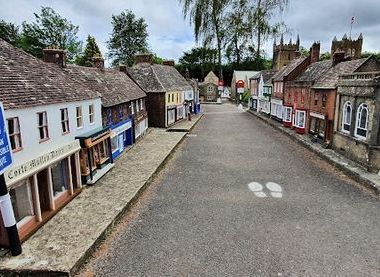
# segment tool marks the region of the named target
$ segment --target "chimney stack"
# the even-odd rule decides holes
[[[185,78],[188,80],[190,80],[190,72],[188,68],[186,68],[185,73]]]
[[[169,66],[173,66],[174,68],[175,64],[175,61],[173,60],[164,60],[163,63],[163,65]]]
[[[314,63],[319,61],[320,53],[320,42],[318,41],[319,42],[314,42],[311,48],[310,47],[310,51],[311,63]]]
[[[135,55],[135,64],[143,64],[141,63],[153,64],[153,55],[148,53],[143,53],[145,54],[139,54]]]
[[[104,69],[104,59],[100,56],[95,56],[93,57],[92,58],[93,66],[103,71]]]
[[[57,64],[60,68],[66,67],[66,51],[61,49],[53,48],[45,48],[47,49],[43,49],[43,61],[47,62],[48,63],[53,63]]]
[[[333,66],[334,66],[346,60],[345,57],[345,52],[341,51],[338,51],[334,53],[332,58],[333,60]]]
[[[127,72],[127,66],[122,64],[120,64],[119,67],[119,71],[122,72]]]

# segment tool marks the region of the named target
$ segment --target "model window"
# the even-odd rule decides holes
[[[113,109],[109,108],[107,110],[107,125],[112,125],[112,110]]]
[[[29,179],[25,179],[18,183],[11,189],[9,191],[15,218],[17,222],[21,221],[25,218],[35,215],[33,204],[33,199]]]
[[[77,107],[76,108],[76,124],[77,128],[79,128],[83,127],[83,121],[82,108],[83,107],[79,106]]]
[[[319,93],[315,93],[314,101],[314,105],[317,106],[318,104]]]
[[[38,119],[38,128],[39,132],[40,140],[46,140],[49,138],[48,131],[47,113],[45,112],[39,112],[41,113],[37,113]]]
[[[69,177],[68,164],[66,159],[63,159],[57,163],[52,166],[51,169],[52,178],[53,190],[54,197],[58,197],[60,195],[64,192],[68,190]]]
[[[170,102],[170,94],[168,94],[168,98],[167,101]]]
[[[61,122],[62,134],[66,134],[69,133],[69,126],[68,109],[66,108],[60,110],[61,114]]]
[[[355,136],[362,138],[366,138],[367,137],[368,117],[368,108],[366,104],[361,104],[357,112],[356,125],[355,132]]]
[[[21,135],[18,116],[13,118],[11,118],[7,119],[8,130],[11,147],[13,151],[17,151],[21,149],[22,148]]]
[[[306,116],[306,112],[304,111],[296,111],[296,127],[301,128],[305,128]]]
[[[286,122],[291,122],[292,120],[292,108],[290,107],[284,107],[284,111],[283,120]]]
[[[140,99],[140,110],[141,110],[145,109],[143,107],[143,99]]]
[[[173,103],[174,101],[174,94],[170,95],[172,96],[171,99]]]
[[[131,109],[131,113],[133,116],[134,112],[134,103],[135,102],[131,101],[131,106],[130,104]]]
[[[325,93],[323,93],[322,96],[322,107],[326,107],[327,97]]]
[[[89,118],[90,124],[93,124],[94,122],[95,117],[94,116],[94,105],[92,104],[90,105],[89,106]]]
[[[346,102],[343,107],[343,117],[342,130],[345,132],[349,132],[350,130],[351,119],[352,113],[352,106],[350,102]]]
[[[124,119],[123,118],[123,106],[119,106],[118,109],[118,115],[120,120]]]

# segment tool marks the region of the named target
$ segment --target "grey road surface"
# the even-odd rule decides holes
[[[246,112],[239,112],[235,106],[227,103],[219,106],[214,105],[204,106],[206,114],[180,147],[160,176],[151,186],[136,206],[94,256],[82,273],[98,276],[380,276],[380,200],[322,160],[287,137]]]

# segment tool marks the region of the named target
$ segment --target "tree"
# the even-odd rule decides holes
[[[147,38],[148,38],[147,25],[143,18],[136,18],[135,14],[131,10],[127,10],[118,15],[113,15],[112,18],[113,32],[112,32],[110,40],[107,42],[109,50],[108,57],[112,59],[112,65],[116,66],[121,63],[130,66],[132,66],[134,62],[134,56],[139,53],[146,52],[148,51],[148,47]]]
[[[76,58],[81,54],[82,42],[78,39],[77,35],[79,27],[74,25],[68,20],[57,13],[51,7],[41,7],[41,11],[40,14],[34,13],[36,21],[31,23],[23,22],[22,27],[22,31],[20,37],[20,46],[26,51],[37,57],[41,58],[43,54],[43,49],[50,46],[55,46],[61,49],[67,50],[67,54],[68,62],[74,62]]]
[[[331,58],[331,53],[329,52],[324,52],[326,53],[322,53],[320,56],[320,60],[319,58],[320,61],[326,60],[330,60]]]
[[[11,44],[16,46],[18,42],[19,38],[19,27],[16,25],[12,23],[8,23],[3,20],[0,20],[0,37]]]
[[[274,36],[279,33],[280,33],[282,29],[286,27],[283,22],[275,22],[275,16],[279,13],[283,11],[288,4],[288,0],[252,0],[253,4],[250,10],[252,11],[249,16],[250,17],[249,21],[252,27],[254,34],[256,38],[256,52],[255,59],[259,61],[261,54],[261,48],[262,42],[270,36]]]
[[[218,58],[219,78],[223,80],[222,59],[222,55],[223,41],[225,37],[225,17],[231,0],[179,0],[183,5],[183,12],[184,16],[189,18],[190,23],[194,25],[194,31],[196,42],[201,41],[205,47],[211,46],[216,43],[218,54]]]
[[[252,34],[250,23],[248,21],[247,11],[249,8],[249,0],[232,0],[231,10],[227,16],[226,23],[227,21],[226,36],[226,55],[229,62],[233,62],[238,68],[243,59],[247,56],[253,52],[253,46],[251,42]]]
[[[87,41],[83,54],[78,58],[79,59],[75,62],[79,65],[83,66],[92,67],[93,65],[92,58],[95,56],[102,56],[101,52],[95,40],[95,38],[89,35],[88,34]]]

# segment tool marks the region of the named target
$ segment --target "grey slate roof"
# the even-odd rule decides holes
[[[338,82],[339,76],[339,75],[348,73],[352,73],[356,70],[368,60],[365,58],[361,58],[363,59],[359,59],[350,61],[342,62],[331,68],[317,80],[313,86],[313,88],[319,88],[332,89],[336,88]]]
[[[330,60],[324,60],[326,61],[321,61],[313,63],[307,67],[307,69],[299,76],[293,81],[297,82],[311,82],[316,80],[329,70],[332,66],[332,61]]]
[[[141,98],[146,96],[145,92],[125,73],[115,69],[104,69],[102,72],[99,68],[77,66],[75,65],[69,65],[63,69],[66,73],[79,81],[93,91],[99,94],[101,98],[103,107],[109,107]]]
[[[129,74],[134,81],[146,92],[162,92],[179,91],[192,90],[192,88],[186,80],[173,66],[142,63],[144,64],[138,64],[131,68],[127,69]]]
[[[307,59],[309,58],[307,57],[301,57],[291,61],[289,64],[280,70],[273,76],[273,80],[278,81],[283,81],[284,77],[288,76],[291,72],[295,69],[303,62]]]
[[[66,102],[71,102],[98,98],[98,95],[64,73],[58,65],[46,63],[32,56],[0,39],[0,101],[3,102],[5,109],[16,109],[42,105],[52,104]]]
[[[269,69],[271,70],[263,70],[259,72],[249,79],[258,79],[262,76],[261,75],[263,76],[263,80],[264,84],[268,82],[278,71],[273,69]]]

